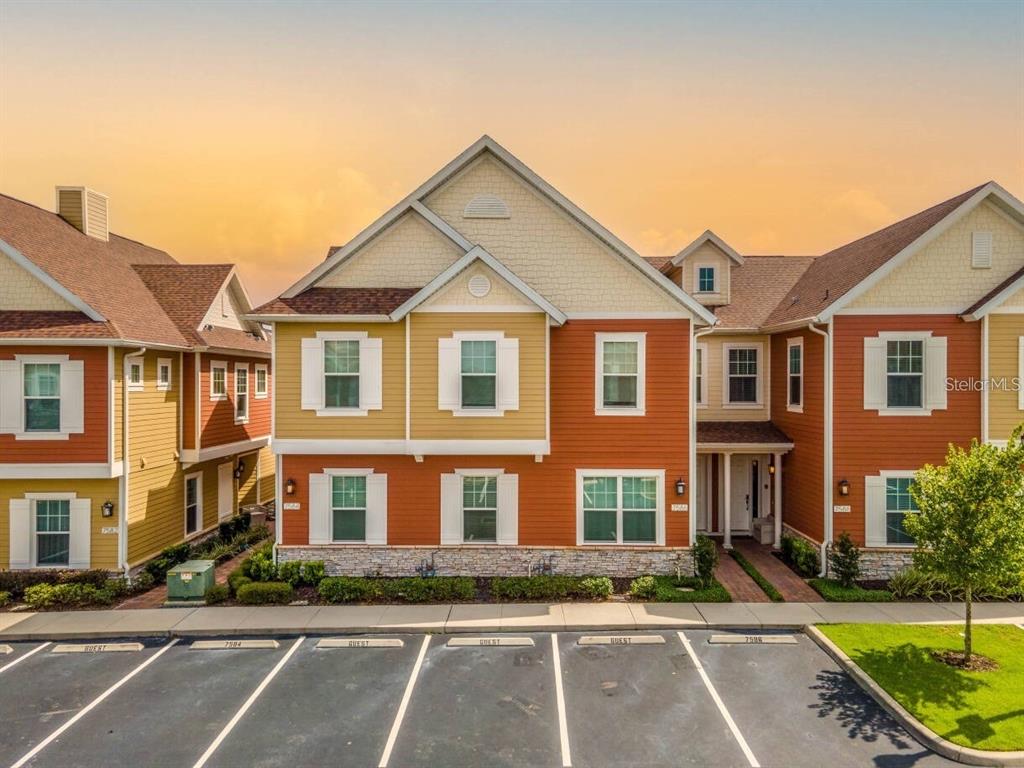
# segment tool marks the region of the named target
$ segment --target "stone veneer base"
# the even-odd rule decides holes
[[[648,574],[671,575],[677,572],[687,576],[693,575],[693,558],[690,548],[569,547],[476,546],[451,547],[330,545],[326,546],[281,546],[277,548],[277,561],[323,560],[327,575],[370,576],[416,576],[418,567],[433,560],[438,576],[525,576],[530,572],[536,574],[543,562],[552,557],[553,573],[568,575],[601,575],[621,577],[632,577]]]
[[[861,572],[860,579],[873,581],[880,580],[887,580],[899,573],[912,567],[913,561],[913,549],[903,548],[862,548],[861,553],[860,564]],[[784,525],[783,534],[803,539],[817,548],[821,547],[820,543],[793,528]]]

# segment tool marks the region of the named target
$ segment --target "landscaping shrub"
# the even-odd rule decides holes
[[[278,576],[278,567],[273,563],[272,544],[257,548],[251,556],[245,559],[242,564],[243,572],[255,582],[264,582],[275,581]]]
[[[98,587],[88,583],[69,583],[51,584],[41,583],[26,588],[24,598],[27,605],[36,610],[65,607],[81,607],[93,605],[110,605],[117,597],[106,587]]]
[[[782,536],[781,547],[784,560],[788,563],[801,575],[808,578],[817,576],[820,570],[819,554],[817,548],[802,538],[793,536]]]
[[[866,589],[856,585],[844,586],[840,581],[833,579],[814,578],[809,580],[810,586],[829,602],[888,602],[893,600],[893,593],[887,590]]]
[[[578,596],[593,599],[604,600],[611,596],[614,590],[613,583],[609,577],[584,577],[579,583],[577,590]]]
[[[495,599],[501,601],[534,601],[538,600],[551,601],[575,598],[606,597],[611,591],[601,595],[607,587],[596,583],[599,577],[584,577],[565,575],[543,575],[527,577],[495,577],[491,583],[491,592]],[[611,586],[610,578],[607,585]]]
[[[247,605],[287,604],[293,600],[295,594],[290,584],[283,582],[268,581],[264,582],[255,582],[243,585],[238,589],[236,597],[240,603]]]
[[[155,581],[151,574],[143,570],[133,577],[131,585],[131,591],[136,594],[148,591],[153,588]]]
[[[224,584],[215,584],[207,589],[204,598],[206,605],[214,605],[226,601],[230,595],[229,587]]]
[[[935,601],[963,600],[963,591],[957,588],[944,578],[936,574],[930,574],[915,568],[909,568],[892,577],[886,586],[897,600],[918,599]],[[1019,580],[1015,578],[1002,582],[983,583],[979,586],[973,596],[982,600],[1024,600],[1024,575]]]
[[[472,600],[476,594],[476,583],[472,577],[435,577],[429,578],[409,577],[403,578],[382,580],[385,598],[389,600],[412,603],[443,602],[451,602]]]
[[[302,583],[309,586],[316,587],[326,576],[324,561],[304,561],[302,564]]]
[[[236,596],[239,589],[243,586],[247,584],[253,583],[251,579],[243,574],[240,569],[231,573],[228,578],[228,586],[230,593],[234,596]]]
[[[714,582],[714,573],[719,561],[718,549],[714,541],[706,535],[698,535],[692,549],[696,576],[706,588]]]
[[[98,589],[103,587],[109,577],[109,572],[101,569],[82,571],[26,570],[8,571],[0,571],[0,591],[11,593],[12,599],[18,599],[23,597],[26,589],[36,584],[90,584]]]
[[[634,580],[629,589],[636,599],[646,599],[658,602],[731,602],[731,597],[722,585],[715,579],[707,586],[696,577],[681,577],[677,579],[675,576],[665,575],[661,576],[644,576]]]
[[[293,588],[300,585],[302,578],[302,563],[299,561],[286,561],[281,563],[277,567],[277,580],[289,583]]]
[[[165,583],[167,571],[176,566],[188,560],[192,553],[192,546],[188,543],[181,543],[165,549],[155,558],[145,565],[145,571],[152,576],[156,584]]]
[[[654,576],[640,576],[630,583],[629,591],[632,596],[645,599],[651,599],[656,595],[658,584]]]
[[[383,595],[383,591],[380,585],[380,580],[354,577],[339,576],[323,578],[318,586],[318,594],[324,600],[331,603],[342,603],[367,602],[380,599]]]
[[[848,589],[854,587],[857,580],[860,576],[860,551],[847,531],[843,531],[829,550],[829,561],[831,570],[842,586]]]
[[[13,599],[10,592],[6,591],[0,591],[0,608],[5,607],[9,605],[13,602]]]

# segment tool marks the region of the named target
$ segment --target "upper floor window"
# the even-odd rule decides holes
[[[235,419],[236,423],[243,423],[248,421],[249,413],[249,384],[248,375],[249,373],[247,364],[236,364],[235,371]]]
[[[84,360],[70,360],[68,355],[19,355],[12,359],[0,360],[0,434],[10,434],[21,440],[66,440],[71,434],[84,433],[85,394]]]
[[[502,331],[456,331],[451,337],[438,339],[438,410],[451,411],[456,417],[479,417],[502,416],[507,410],[519,410],[519,338],[506,338]]]
[[[255,390],[254,395],[256,399],[262,399],[267,397],[268,391],[268,367],[264,364],[257,364],[255,367]]]
[[[461,375],[461,408],[474,408],[495,409],[497,402],[497,340],[462,340],[460,345]]]
[[[714,293],[716,290],[716,271],[715,267],[709,266],[698,266],[697,285],[697,291],[704,293]]]
[[[61,383],[60,379],[61,367],[60,363],[25,363],[24,368],[24,428],[26,432],[59,432],[61,427],[60,413],[61,409]]]
[[[144,388],[143,371],[143,361],[140,359],[131,359],[129,363],[128,384],[129,390],[140,390]]]
[[[210,400],[223,400],[227,398],[227,362],[212,361],[211,364],[210,387]]]
[[[596,365],[596,412],[600,415],[643,415],[645,407],[645,333],[598,333],[597,338]]]
[[[159,358],[157,368],[157,389],[163,391],[170,390],[172,386],[171,377],[171,360],[166,358]]]
[[[369,337],[367,332],[320,331],[315,338],[304,338],[301,342],[301,408],[316,411],[318,416],[360,417],[368,415],[369,411],[382,409],[383,340]],[[258,388],[261,368],[257,366],[256,372]]]
[[[930,331],[908,331],[904,332],[883,332],[873,337],[864,337],[864,410],[876,410],[882,416],[928,416],[934,409],[947,409],[947,337],[933,336]]]
[[[756,405],[760,403],[759,360],[760,356],[760,346],[737,346],[723,345],[726,352],[726,382],[727,404],[738,405]]]
[[[787,340],[787,360],[788,370],[787,405],[790,410],[802,410],[803,378],[803,338],[792,338]]]
[[[359,408],[360,358],[358,340],[325,340],[323,344],[324,356],[324,407],[329,408]]]
[[[923,340],[888,340],[886,346],[887,398],[887,408],[923,408],[924,357]]]
[[[706,381],[704,371],[705,363],[706,345],[698,345],[695,350],[694,362],[695,374],[694,382],[695,392],[695,401],[697,405],[706,405],[705,382]]]

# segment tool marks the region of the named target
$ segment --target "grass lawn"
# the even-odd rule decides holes
[[[893,600],[893,594],[887,590],[866,589],[859,586],[845,587],[837,580],[818,578],[809,580],[810,586],[829,602],[888,602]]]
[[[1024,750],[1024,629],[1005,625],[977,625],[973,627],[974,651],[995,660],[999,665],[999,670],[987,672],[965,672],[934,660],[930,650],[962,650],[962,625],[927,626],[864,624],[820,625],[820,630],[841,648],[855,662],[920,721],[941,736],[957,744],[987,750]]]

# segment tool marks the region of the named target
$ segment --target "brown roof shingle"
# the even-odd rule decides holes
[[[697,444],[723,444],[728,443],[751,444],[785,444],[792,443],[791,439],[770,421],[749,422],[697,421]]]
[[[135,271],[182,334],[189,339],[199,343],[198,329],[201,322],[233,268],[231,264],[149,264],[134,266]]]
[[[773,311],[814,261],[814,257],[780,256],[746,256],[743,265],[732,266],[730,278],[730,304],[718,307],[714,310],[722,328],[736,329],[743,328],[756,329],[763,325]]]
[[[84,314],[76,311],[8,311],[0,311],[0,337],[9,338],[116,338],[117,334],[108,323],[92,320]]]
[[[363,288],[341,287],[313,287],[292,298],[279,297],[255,309],[253,314],[264,315],[342,315],[348,314],[365,315],[380,315],[389,314],[418,292],[421,288]]]
[[[970,315],[979,309],[997,295],[1015,282],[1024,277],[1024,267],[1022,267],[982,297],[962,313],[964,315]]]

